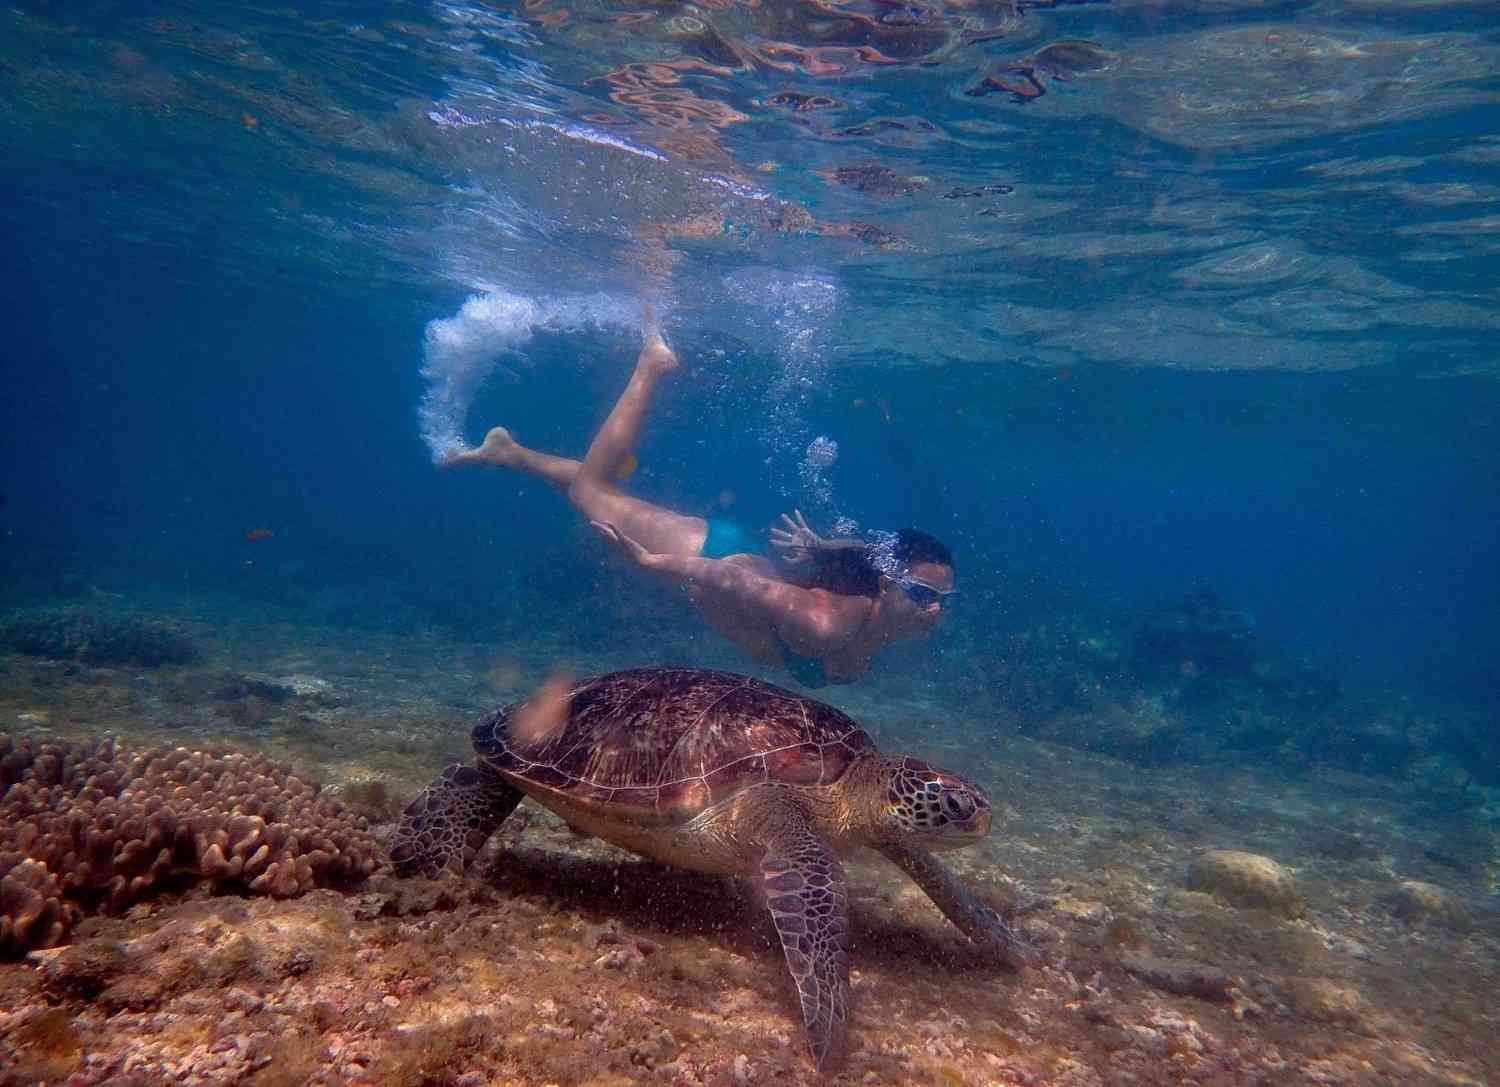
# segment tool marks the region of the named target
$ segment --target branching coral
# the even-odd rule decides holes
[[[110,738],[81,744],[41,743],[0,733],[0,955],[58,944],[86,907],[119,911],[174,878],[205,879],[221,889],[289,897],[319,886],[346,884],[365,878],[378,864],[378,849],[361,818],[285,767],[258,755],[193,752],[184,748],[131,751]]]
[[[13,948],[48,947],[60,942],[80,914],[78,908],[64,900],[61,886],[45,865],[15,853],[0,852],[0,954]]]

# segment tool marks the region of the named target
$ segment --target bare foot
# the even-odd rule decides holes
[[[638,370],[657,376],[673,371],[678,367],[679,361],[675,353],[665,341],[662,336],[651,306],[647,303],[643,308],[643,345],[636,364]]]
[[[480,447],[451,454],[441,461],[441,466],[445,468],[478,465],[489,465],[512,468],[518,461],[520,447],[506,428],[497,426],[489,431]]]

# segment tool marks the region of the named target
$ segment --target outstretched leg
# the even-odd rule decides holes
[[[518,443],[506,428],[497,426],[488,432],[484,441],[477,449],[468,449],[448,455],[440,462],[443,468],[484,465],[517,469],[539,477],[556,488],[565,492],[570,488],[582,465],[580,461],[531,449]]]
[[[619,467],[637,448],[644,419],[657,383],[662,377],[678,368],[679,361],[648,316],[643,341],[631,379],[593,440],[583,462],[583,473],[600,478],[608,478],[614,475]]]
[[[422,874],[435,877],[445,869],[461,874],[501,823],[514,811],[524,795],[493,772],[462,764],[452,764],[405,809],[390,854],[398,875]]]
[[[625,493],[614,482],[619,467],[636,449],[647,409],[659,379],[679,366],[677,358],[655,327],[649,325],[633,376],[594,439],[568,491],[570,501],[589,520],[608,523],[652,553],[698,556],[707,535],[707,522],[702,518],[680,514]]]
[[[977,944],[987,947],[1006,965],[1017,970],[1037,965],[1041,960],[1039,953],[1015,928],[971,891],[935,856],[918,848],[896,844],[886,844],[878,850],[913,879],[956,927]]]

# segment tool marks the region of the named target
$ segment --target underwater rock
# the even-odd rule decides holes
[[[95,906],[116,912],[172,881],[203,879],[216,887],[287,898],[320,886],[358,882],[377,868],[378,848],[363,819],[285,767],[258,755],[194,752],[184,748],[131,751],[109,738],[79,744],[44,743],[0,733],[0,946],[0,956],[58,944],[85,910]]]
[[[347,781],[337,788],[337,794],[347,808],[364,817],[369,824],[376,825],[395,821],[401,815],[401,806],[391,793],[385,779],[378,777],[363,776]]]
[[[1465,918],[1463,907],[1448,891],[1436,885],[1420,881],[1403,881],[1390,896],[1391,906],[1396,915],[1410,923],[1437,921],[1453,925],[1461,924]]]
[[[452,911],[462,906],[491,900],[487,888],[448,877],[433,879],[414,877],[395,879],[376,874],[366,885],[367,889],[355,899],[354,916],[365,921],[378,917],[402,917],[427,914],[436,911]]]
[[[1138,951],[1129,951],[1120,956],[1120,964],[1128,971],[1154,987],[1170,993],[1218,1002],[1227,1002],[1233,999],[1234,979],[1224,971],[1210,965],[1189,960],[1165,958]]]
[[[1325,978],[1294,977],[1284,980],[1280,986],[1287,1001],[1296,1012],[1308,1018],[1345,1025],[1357,1025],[1362,1018],[1363,1000],[1359,990],[1354,986]]]
[[[1300,918],[1305,908],[1292,873],[1276,862],[1262,855],[1232,850],[1210,850],[1197,855],[1189,869],[1187,883],[1191,889],[1211,893],[1233,905],[1260,909],[1288,918]]]
[[[91,1000],[116,980],[125,968],[127,954],[123,945],[116,941],[94,938],[63,948],[31,952],[27,959],[38,962],[47,993],[57,999],[77,998]]]
[[[230,702],[243,701],[252,697],[260,698],[271,702],[284,702],[296,697],[298,692],[289,684],[276,678],[247,673],[225,673],[212,684],[210,695],[215,701]]]
[[[91,664],[127,664],[145,666],[191,663],[202,656],[201,648],[169,622],[126,613],[99,611],[77,606],[23,610],[0,620],[0,647],[31,656],[78,660]]]
[[[274,681],[283,686],[295,697],[330,702],[338,701],[337,693],[332,683],[317,676],[304,673],[296,673]]]

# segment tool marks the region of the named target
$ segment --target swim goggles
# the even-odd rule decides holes
[[[946,610],[953,602],[953,598],[958,593],[957,589],[940,589],[910,575],[891,576],[892,581],[903,591],[914,604],[924,608],[936,603]]]

